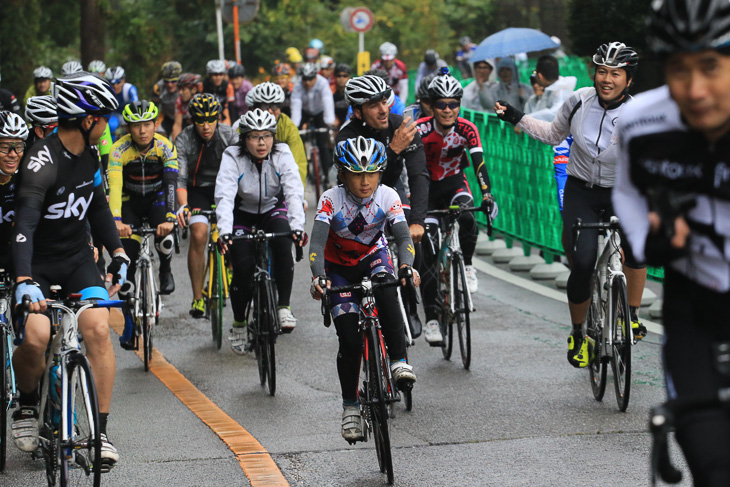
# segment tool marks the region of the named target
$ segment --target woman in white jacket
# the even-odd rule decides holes
[[[288,146],[274,141],[277,123],[276,118],[267,111],[255,109],[240,117],[238,129],[240,136],[238,144],[225,149],[217,177],[215,190],[216,212],[220,234],[219,244],[223,253],[229,253],[233,267],[233,276],[231,284],[231,300],[234,316],[234,326],[229,339],[234,352],[243,354],[246,340],[245,308],[252,296],[255,259],[252,241],[232,240],[232,236],[250,233],[255,228],[270,232],[291,232],[293,240],[300,246],[306,245],[307,236],[304,232],[303,187],[297,165]],[[291,251],[292,242],[287,239],[270,240],[273,274],[278,293],[278,312],[282,331],[291,332],[296,325],[296,319],[292,314],[289,305],[293,279],[294,263]],[[283,200],[276,197],[283,192]]]

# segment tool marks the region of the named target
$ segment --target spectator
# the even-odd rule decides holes
[[[496,100],[500,100],[507,101],[511,106],[523,107],[533,93],[532,88],[527,84],[519,82],[518,72],[514,62],[510,57],[505,57],[500,59],[497,65],[497,75],[499,80],[493,89],[493,95]]]
[[[535,74],[530,77],[530,84],[533,90],[533,94],[527,101],[524,107],[524,113],[527,114],[534,112],[537,105],[544,91],[543,86],[539,84],[539,83]]]
[[[229,106],[230,117],[232,121],[236,121],[249,110],[245,100],[246,95],[253,87],[252,83],[244,77],[245,73],[244,65],[239,64],[234,64],[228,71],[228,76],[229,82],[227,90],[227,99]]]
[[[575,89],[577,78],[572,76],[565,77],[559,76],[559,64],[556,58],[550,55],[544,55],[538,59],[535,71],[535,74],[540,85],[544,87],[544,93],[534,108],[536,110],[529,115],[537,120],[552,121],[561,105],[572,93]]]
[[[424,61],[420,63],[417,73],[415,83],[416,88],[420,85],[420,81],[426,76],[433,74],[437,74],[442,67],[448,67],[447,63],[441,59],[438,53],[434,50],[427,50],[424,56]]]
[[[388,78],[387,82],[395,94],[399,96],[402,100],[407,100],[408,96],[408,77],[407,68],[404,62],[396,58],[398,51],[396,46],[390,42],[386,42],[381,45],[379,49],[381,57],[372,64],[371,69],[383,69],[388,73]]]
[[[476,48],[478,46],[472,42],[469,36],[464,36],[459,40],[460,47],[456,52],[456,60],[457,66],[462,74],[462,78],[467,79],[472,77],[472,69],[469,59]]]
[[[462,99],[462,106],[468,109],[486,112],[490,113],[494,113],[494,105],[496,101],[494,97],[494,91],[497,83],[489,80],[494,68],[492,60],[484,60],[473,63],[474,73],[474,80],[467,85],[464,90],[464,95]]]

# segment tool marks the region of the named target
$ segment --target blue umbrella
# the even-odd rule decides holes
[[[538,51],[548,49],[555,49],[561,47],[548,36],[542,32],[531,28],[507,28],[484,39],[475,50],[470,59],[472,63],[489,59],[508,56],[524,52]]]

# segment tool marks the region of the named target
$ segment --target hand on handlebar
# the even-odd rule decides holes
[[[292,232],[292,238],[296,244],[300,247],[305,247],[308,242],[308,237],[307,233],[302,230],[296,230]]]
[[[228,251],[229,246],[233,243],[231,234],[225,234],[220,236],[218,242],[218,246],[221,253],[221,254],[225,255]]]
[[[314,300],[320,300],[324,294],[324,289],[327,288],[327,289],[331,288],[331,281],[324,276],[318,276],[313,278],[310,288],[310,294]]]
[[[398,271],[398,276],[403,286],[408,286],[412,278],[413,287],[418,287],[420,284],[420,275],[416,269],[403,263],[400,267]]]
[[[118,230],[120,237],[130,237],[132,234],[132,230],[130,225],[125,224],[121,221],[120,220],[116,220],[115,222],[117,230]]]
[[[182,205],[177,211],[176,215],[178,222],[181,228],[185,228],[187,225],[190,218],[190,211],[188,205]]]

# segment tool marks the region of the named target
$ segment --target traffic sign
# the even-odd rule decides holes
[[[239,24],[245,24],[253,20],[257,15],[259,8],[259,0],[219,0],[221,4],[221,8],[223,20],[228,23],[233,23],[233,7],[235,3],[238,7]]]
[[[361,33],[368,32],[373,27],[374,21],[374,15],[368,8],[364,7],[356,7],[350,11],[349,23],[350,27],[353,31]]]

